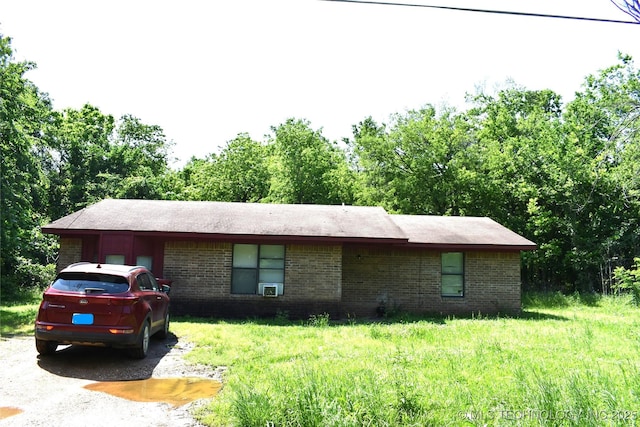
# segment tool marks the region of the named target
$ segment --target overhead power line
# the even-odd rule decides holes
[[[639,25],[640,22],[608,19],[595,18],[560,15],[524,12],[486,9],[470,8],[420,4],[379,1],[354,0],[319,0],[326,1],[347,3],[368,4],[373,5],[396,6],[413,7],[439,9],[470,12],[496,14],[522,16],[548,18],[565,19],[606,23],[629,24]]]

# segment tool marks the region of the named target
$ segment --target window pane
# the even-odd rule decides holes
[[[284,269],[284,259],[260,259],[260,268],[269,268]]]
[[[152,289],[155,291],[159,291],[160,289],[158,284],[154,276],[148,273],[145,273],[147,276],[151,285],[151,289]]]
[[[138,256],[136,259],[136,265],[143,266],[147,268],[147,269],[151,271],[152,269],[152,257],[150,256]]]
[[[110,254],[112,255],[106,255],[105,259],[105,263],[108,264],[113,264],[124,265],[125,263],[125,257],[126,256],[122,255]]]
[[[138,285],[141,290],[150,290],[152,289],[152,285],[150,281],[148,276],[144,273],[137,276],[137,281]]]
[[[260,269],[259,281],[267,283],[284,283],[284,271],[282,270]]]
[[[233,250],[233,267],[252,268],[257,268],[258,262],[258,245],[242,244],[235,244]]]
[[[463,296],[463,275],[442,275],[442,296]]]
[[[81,292],[85,292],[85,288],[97,288],[104,289],[105,293],[120,293],[125,292],[130,288],[126,278],[104,274],[74,273],[61,273],[52,285],[53,288],[64,291]]]
[[[284,245],[260,245],[260,258],[277,258],[284,259]]]
[[[257,291],[257,269],[242,269],[234,268],[232,276],[232,287],[231,292],[238,294],[255,294]]]
[[[455,252],[457,253],[442,253],[442,274],[463,274],[463,253]]]

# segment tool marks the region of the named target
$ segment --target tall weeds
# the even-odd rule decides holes
[[[223,392],[199,413],[200,421],[213,426],[427,426],[494,425],[537,426],[622,426],[640,424],[640,320],[640,311],[623,299],[607,299],[586,303],[572,299],[569,303],[526,308],[537,315],[517,318],[430,319],[392,322],[333,324],[324,315],[299,324],[220,323],[209,325],[174,322],[176,333],[199,337],[198,345],[191,355],[196,362],[210,360],[210,349],[217,349],[216,360],[226,359],[230,368]]]

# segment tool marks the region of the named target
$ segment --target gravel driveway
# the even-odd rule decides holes
[[[142,360],[131,359],[121,350],[86,347],[60,347],[57,354],[50,357],[38,358],[33,337],[0,338],[0,409],[17,408],[21,413],[0,420],[0,426],[49,426],[54,425],[77,426],[167,426],[190,427],[201,425],[190,416],[190,407],[204,402],[197,401],[176,408],[166,403],[151,403],[137,402],[112,396],[108,394],[84,389],[85,385],[101,381],[116,381],[153,378],[199,377],[222,380],[222,370],[212,370],[205,367],[188,365],[182,356],[192,348],[189,343],[180,342],[171,333],[166,340],[159,341],[152,338],[148,357]]]

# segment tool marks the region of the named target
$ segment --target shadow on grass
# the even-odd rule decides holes
[[[595,307],[599,306],[603,297],[599,294],[593,293],[575,293],[567,295],[560,292],[528,292],[523,294],[522,298],[522,302],[525,309],[532,309],[539,308],[546,309],[563,308],[581,305],[591,307]]]
[[[516,319],[531,320],[557,320],[566,321],[570,319],[563,316],[552,314],[539,312],[535,311],[523,310],[520,316],[516,317]]]
[[[448,317],[432,316],[423,316],[403,313],[397,315],[386,317],[356,318],[349,318],[331,319],[327,316],[321,315],[313,315],[306,319],[298,319],[294,320],[280,317],[265,317],[235,318],[231,319],[227,318],[179,316],[174,316],[172,321],[177,322],[185,322],[199,324],[219,324],[242,325],[252,324],[254,325],[290,327],[306,326],[311,327],[323,327],[357,325],[406,323],[427,322],[437,324],[445,324]]]
[[[489,321],[510,319],[517,320],[570,320],[566,317],[549,313],[539,312],[532,308],[531,310],[524,310],[518,315],[490,314],[448,315],[423,315],[400,312],[392,316],[351,319],[331,319],[313,316],[306,320],[292,320],[280,318],[238,318],[230,319],[184,316],[174,317],[173,322],[186,322],[198,324],[220,324],[243,325],[249,324],[267,326],[279,326],[283,327],[294,326],[322,327],[377,324],[396,324],[429,323],[443,325],[457,319],[463,319],[483,321]]]
[[[32,335],[35,320],[38,308],[38,305],[22,306],[8,307],[4,306],[0,307],[0,335],[7,338],[11,337]]]

